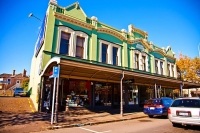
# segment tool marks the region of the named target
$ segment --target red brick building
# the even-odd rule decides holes
[[[0,90],[4,90],[13,89],[17,87],[20,87],[21,85],[21,83],[24,78],[28,78],[28,76],[26,74],[26,70],[24,69],[22,73],[16,74],[16,72],[17,71],[13,70],[12,74],[5,74],[7,73],[0,74]]]

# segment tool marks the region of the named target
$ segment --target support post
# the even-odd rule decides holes
[[[123,70],[121,76],[120,89],[121,98],[120,102],[121,100],[120,105],[120,114],[122,118],[123,116],[123,94],[122,83],[124,76],[124,72]]]
[[[156,84],[156,80],[155,82],[155,98],[157,98],[157,91]]]
[[[59,79],[60,71],[58,73],[57,83],[56,94],[56,98],[55,109],[54,122],[55,123],[59,122],[58,121],[58,101],[59,87]],[[58,66],[58,70],[60,70],[60,66],[59,64]]]
[[[56,77],[54,77],[54,81],[53,92],[53,97],[52,104],[52,108],[51,121],[51,126],[53,124],[53,120],[54,108],[55,95],[55,91],[56,81]]]

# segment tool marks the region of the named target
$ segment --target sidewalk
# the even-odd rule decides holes
[[[38,132],[44,130],[51,130],[61,128],[66,128],[80,126],[90,125],[106,123],[111,122],[123,121],[127,120],[136,119],[147,117],[141,110],[130,110],[128,111],[124,110],[124,113],[122,118],[118,110],[100,111],[96,112],[98,111],[80,110],[82,111],[60,112],[59,111],[58,118],[58,123],[51,125],[51,114],[41,113],[25,113],[17,114],[2,112],[0,112],[0,133],[9,133]]]

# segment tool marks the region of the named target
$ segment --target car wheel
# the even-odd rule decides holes
[[[148,114],[149,118],[153,118],[153,115],[149,115]]]
[[[172,122],[173,127],[178,127],[179,125],[180,124],[174,123]]]

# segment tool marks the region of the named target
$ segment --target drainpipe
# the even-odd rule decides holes
[[[123,95],[122,83],[124,76],[124,72],[123,70],[121,76],[120,89],[121,93],[121,97],[120,110],[121,117],[123,117],[123,97],[122,99]]]
[[[156,80],[154,81],[155,83],[155,98],[157,98],[157,94],[156,85]]]

